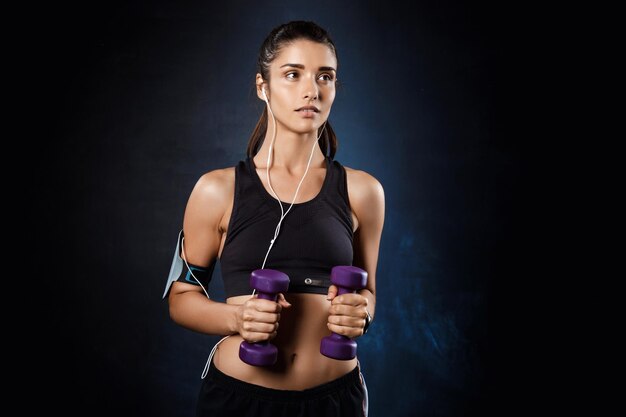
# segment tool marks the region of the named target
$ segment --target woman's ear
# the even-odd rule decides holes
[[[262,74],[257,73],[256,78],[256,85],[257,95],[261,100],[265,101],[264,95],[262,90],[265,84],[265,83],[261,75]]]

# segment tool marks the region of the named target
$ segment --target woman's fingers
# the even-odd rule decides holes
[[[243,325],[243,330],[249,333],[262,333],[269,334],[277,331],[278,327],[278,323],[266,323],[250,321],[246,321]]]
[[[277,300],[279,305],[282,307],[288,308],[292,306],[291,303],[288,302],[285,297],[284,294],[280,293],[279,292],[278,298]]]
[[[273,313],[261,312],[252,310],[244,311],[244,321],[252,322],[269,323],[274,323],[280,321],[280,313]]]
[[[329,315],[327,325],[330,331],[351,338],[355,338],[362,335],[366,320],[367,313],[366,311],[367,299],[363,296],[364,301],[358,297],[346,297],[343,295],[334,299],[329,308]]]
[[[340,335],[343,335],[350,338],[355,338],[363,335],[363,326],[355,327],[351,327],[333,324],[329,322],[327,326],[329,330]]]
[[[361,328],[365,326],[366,320],[362,318],[350,316],[345,316],[331,315],[328,319],[328,323],[340,326],[348,327]]]
[[[336,296],[338,292],[338,288],[336,285],[332,284],[329,287],[327,296],[327,300],[332,301]]]
[[[277,336],[277,332],[268,333],[246,332],[241,336],[248,342],[251,343],[255,343],[272,340],[273,339]]]
[[[364,306],[355,307],[351,305],[338,304],[336,305],[331,305],[329,309],[329,315],[335,315],[348,316],[365,319],[367,315],[367,312]]]
[[[283,303],[274,302],[269,300],[254,298],[249,299],[245,304],[242,315],[242,320],[240,334],[246,341],[253,343],[270,340],[276,337],[280,318],[280,313],[283,307],[289,307],[292,305],[286,301],[283,295],[282,299],[276,300]]]

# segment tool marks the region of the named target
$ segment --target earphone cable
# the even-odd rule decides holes
[[[275,231],[274,238],[270,241],[270,245],[267,252],[261,268],[262,269],[264,268],[268,256],[279,233],[282,222],[293,206],[299,190],[308,171],[316,145],[321,137],[326,125],[324,121],[324,126],[317,139],[313,144],[306,169],[304,174],[298,185],[291,204],[286,213],[284,211],[282,203],[271,185],[269,173],[270,161],[272,155],[273,145],[276,135],[276,121],[268,101],[267,103],[269,111],[273,119],[273,131],[272,140],[269,147],[266,168],[266,176],[268,184],[278,203],[281,209],[281,217]],[[251,294],[254,295],[255,291]]]

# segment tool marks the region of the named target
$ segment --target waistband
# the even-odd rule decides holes
[[[227,386],[233,390],[240,393],[244,393],[254,397],[272,401],[289,402],[300,402],[314,400],[322,398],[329,394],[356,384],[360,384],[360,370],[358,365],[350,372],[336,379],[314,387],[303,390],[282,390],[265,387],[240,380],[225,374],[215,367],[212,360],[205,380],[210,379],[219,384]]]

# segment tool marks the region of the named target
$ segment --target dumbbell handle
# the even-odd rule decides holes
[[[257,292],[258,298],[276,302],[278,297],[278,294],[274,294],[261,292]]]
[[[338,287],[338,291],[337,296],[350,293],[356,293],[356,290],[351,290],[351,289],[339,286],[336,287]]]

